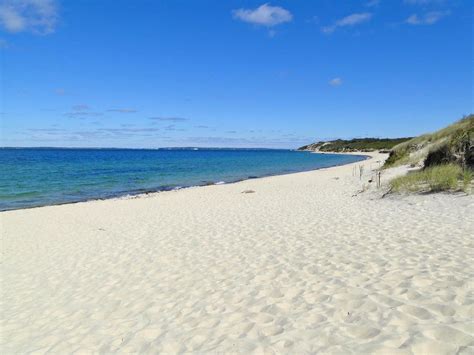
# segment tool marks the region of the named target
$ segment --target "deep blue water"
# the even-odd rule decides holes
[[[116,196],[223,182],[227,183],[249,178],[303,171],[349,163],[364,159],[360,156],[338,155],[325,155],[285,150],[260,150],[204,149],[142,150],[120,149],[48,149],[44,148],[18,149],[0,148],[0,210],[7,210],[112,197]]]

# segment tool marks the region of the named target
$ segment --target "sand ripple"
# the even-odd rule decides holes
[[[195,352],[288,353],[469,354],[474,352],[473,327],[474,310],[473,267],[473,197],[437,195],[376,199],[367,194],[353,195],[360,187],[358,179],[352,177],[352,165],[332,169],[159,194],[137,199],[101,201],[2,213],[1,316],[1,353],[129,352],[166,353]],[[372,159],[365,163],[367,174],[376,165]],[[254,194],[240,194],[245,189],[255,190]]]

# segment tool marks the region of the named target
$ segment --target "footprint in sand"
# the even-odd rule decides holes
[[[412,316],[422,320],[426,320],[432,318],[432,314],[430,312],[423,308],[409,305],[404,305],[399,307],[399,310]]]
[[[448,326],[438,326],[434,328],[426,331],[424,333],[427,337],[434,338],[434,339],[444,343],[450,343],[459,346],[466,346],[473,345],[474,341],[473,337],[463,332]]]
[[[354,326],[347,329],[347,333],[351,336],[355,338],[362,339],[367,339],[372,338],[376,336],[380,333],[380,330],[376,328],[368,326],[356,325],[358,326]]]
[[[271,315],[264,313],[255,313],[248,317],[254,321],[259,324],[272,322],[274,319]]]
[[[426,354],[447,355],[456,354],[458,350],[458,347],[453,345],[439,342],[432,340],[424,339],[411,346],[411,349],[414,354]]]
[[[444,305],[437,304],[433,304],[431,305],[426,305],[426,306],[429,310],[442,315],[443,316],[453,316],[456,312],[452,307]]]
[[[276,326],[271,326],[264,328],[260,331],[262,335],[266,337],[273,336],[283,333],[284,329],[282,327]]]

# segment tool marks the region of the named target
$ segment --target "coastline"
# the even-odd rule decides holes
[[[341,166],[241,181],[233,184],[215,185],[122,198],[8,211],[0,214],[2,244],[1,281],[6,286],[2,291],[2,337],[0,347],[4,352],[180,352],[371,353],[410,354],[471,352],[474,342],[471,325],[473,300],[469,276],[474,270],[470,263],[473,223],[469,216],[474,204],[472,196],[455,196],[445,194],[379,198],[375,187],[367,182],[387,155],[372,153],[369,159]],[[362,178],[352,175],[355,165],[365,166]],[[405,173],[400,169],[384,173],[383,184],[393,175]],[[368,184],[368,190],[358,194]]]
[[[314,153],[329,155],[352,155],[361,157],[362,159],[355,162],[337,164],[329,167],[321,167],[312,169],[289,172],[285,172],[256,176],[249,176],[245,178],[235,180],[215,182],[211,181],[189,186],[162,186],[152,189],[136,191],[124,191],[102,197],[85,197],[82,199],[71,201],[57,202],[24,207],[3,209],[0,208],[0,214],[5,212],[29,209],[41,208],[51,206],[58,206],[96,201],[123,199],[138,198],[154,194],[176,191],[199,187],[229,184],[233,184],[248,180],[265,178],[275,176],[295,174],[299,173],[331,168],[349,164],[353,164],[370,158],[370,156],[355,152],[342,153],[336,152],[333,153],[329,152],[311,152]],[[88,150],[93,148],[84,148]]]

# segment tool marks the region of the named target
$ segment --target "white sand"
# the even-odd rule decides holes
[[[359,179],[352,176],[353,164],[324,170],[251,180],[229,185],[213,186],[155,194],[138,198],[98,201],[1,213],[1,352],[151,352],[219,352],[300,353],[473,354],[474,307],[473,268],[474,200],[472,196],[439,194],[422,196],[377,198],[377,193],[368,192],[352,197],[361,187]],[[375,154],[373,159],[363,162],[366,174],[385,156]],[[241,194],[249,188],[256,193]]]

